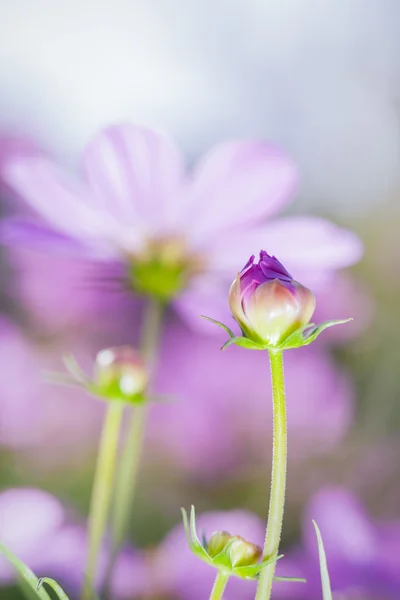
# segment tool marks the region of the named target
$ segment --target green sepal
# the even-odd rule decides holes
[[[326,556],[321,534],[319,529],[315,521],[313,520],[313,524],[315,529],[318,543],[318,548],[320,567],[321,579],[323,596],[323,600],[332,600],[332,594],[329,574],[328,569]]]
[[[207,550],[207,540],[203,537],[203,543],[201,543],[197,533],[196,526],[195,507],[192,505],[189,519],[185,509],[181,507],[184,528],[187,540],[191,551],[202,560],[216,569],[225,573],[231,575],[244,579],[257,579],[263,568],[281,558],[283,555],[273,558],[265,559],[261,562],[249,565],[243,565],[238,567],[234,567],[231,562],[230,552],[230,548],[237,538],[234,536],[230,539],[219,553],[214,557],[210,556]]]
[[[62,588],[54,579],[47,577],[43,577],[38,580],[37,589],[38,591],[42,588],[43,584],[47,584],[57,595],[59,599],[60,600],[69,600],[68,596],[66,594]]]
[[[235,540],[234,536],[224,547],[219,554],[216,555],[213,559],[213,565],[220,570],[224,570],[229,571],[232,573],[235,571],[232,568],[229,551]]]
[[[235,338],[235,335],[229,327],[222,323],[210,317],[203,315],[201,315],[201,317],[215,324],[225,330],[231,338]]]
[[[90,380],[84,371],[82,370],[73,354],[68,353],[63,356],[63,361],[66,368],[74,380],[84,386],[88,385],[90,382]]]
[[[235,566],[233,570],[233,574],[239,577],[246,579],[256,579],[259,575],[262,570],[268,565],[275,562],[284,556],[280,555],[275,558],[264,559],[262,562],[251,565],[236,567]]]
[[[309,345],[326,329],[341,324],[346,323],[352,320],[351,318],[347,319],[327,321],[317,325],[312,323],[294,332],[279,346],[279,349],[285,350],[286,349],[291,349]]]
[[[273,579],[274,581],[281,582],[288,582],[303,583],[307,583],[307,580],[303,578],[292,577],[278,576],[274,576]]]
[[[144,404],[150,400],[145,393],[138,393],[131,397],[123,396],[122,394],[106,392],[99,387],[96,383],[91,380],[81,368],[72,354],[64,354],[63,361],[68,373],[58,373],[54,372],[46,373],[46,379],[55,384],[79,387],[99,400],[107,402],[121,402],[127,405],[133,405]],[[161,396],[157,397],[158,401]]]
[[[231,337],[221,348],[221,350],[224,350],[231,345],[236,345],[245,348],[255,350],[265,350],[269,347],[255,342],[249,338],[243,337]]]
[[[201,543],[197,535],[195,519],[195,509],[192,504],[190,514],[190,523],[187,516],[186,510],[182,508],[181,509],[185,531],[189,546],[193,553],[201,559],[209,564],[212,564],[212,560],[204,547]]]
[[[308,326],[304,331],[303,337],[304,339],[303,345],[307,345],[314,341],[323,331],[331,327],[349,322],[353,320],[351,317],[347,319],[326,321],[318,325],[312,326],[313,327]]]
[[[4,556],[13,566],[21,578],[24,584],[20,587],[25,593],[29,600],[34,597],[43,600],[51,600],[49,595],[44,588],[38,589],[38,579],[31,569],[27,566],[9,550],[4,545],[0,543],[0,551]]]
[[[135,394],[134,396],[128,398],[128,397],[119,396],[116,394],[106,393],[98,386],[94,383],[90,381],[90,383],[85,386],[86,391],[97,399],[102,400],[108,402],[116,402],[123,403],[127,405],[134,405],[143,404],[149,400],[146,395],[142,393]]]
[[[261,341],[256,341],[246,336],[244,331],[242,336],[235,336],[231,329],[222,323],[206,316],[202,315],[202,317],[224,329],[229,334],[229,338],[220,349],[224,350],[233,344],[243,348],[254,350],[284,350],[293,349],[309,345],[326,329],[331,327],[349,322],[353,318],[327,321],[317,325],[313,323],[307,325],[293,332],[279,345],[270,345]]]

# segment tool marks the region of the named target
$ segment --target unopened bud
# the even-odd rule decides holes
[[[102,350],[97,354],[94,373],[94,382],[103,395],[110,398],[129,402],[133,402],[140,399],[148,383],[148,373],[144,361],[134,349],[128,346],[122,346]]]
[[[254,543],[248,542],[240,536],[236,536],[230,548],[230,556],[232,567],[236,567],[247,566],[255,564],[258,562],[262,555],[262,549]]]
[[[258,264],[254,263],[253,255],[232,284],[229,294],[229,303],[233,316],[240,326],[245,336],[257,343],[266,344],[271,347],[277,347],[294,332],[309,323],[315,309],[315,297],[309,289],[296,282],[279,261],[274,257],[269,256],[265,251],[261,251]]]
[[[207,546],[207,551],[209,555],[213,558],[219,554],[225,547],[227,543],[231,540],[233,536],[229,532],[225,531],[217,531],[212,534],[208,541]]]

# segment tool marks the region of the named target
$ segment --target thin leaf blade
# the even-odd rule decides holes
[[[320,531],[315,521],[313,520],[313,524],[316,532],[318,544],[318,548],[320,567],[322,588],[323,596],[323,600],[332,600],[332,593],[327,563],[326,555]]]
[[[31,569],[27,566],[7,548],[7,547],[0,543],[0,551],[4,556],[10,563],[14,568],[21,578],[29,587],[34,593],[36,598],[40,598],[42,600],[52,600],[44,588],[38,589],[38,579]],[[33,595],[29,595],[29,600],[31,599]],[[25,585],[22,589],[26,592]]]
[[[46,584],[54,590],[60,600],[69,600],[68,596],[66,594],[62,588],[54,579],[47,577],[44,577],[40,578],[37,585],[37,589],[38,591],[42,588],[43,584]]]

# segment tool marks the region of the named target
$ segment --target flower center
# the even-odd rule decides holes
[[[191,278],[204,270],[205,264],[203,257],[191,252],[184,237],[178,236],[169,236],[149,239],[141,251],[131,258],[129,268],[129,279],[134,290],[142,294],[155,297],[163,301],[168,301],[177,296],[187,285]]]

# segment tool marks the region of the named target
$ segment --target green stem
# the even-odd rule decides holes
[[[108,406],[104,421],[100,442],[91,497],[88,528],[89,547],[85,572],[86,578],[82,592],[82,600],[87,600],[92,597],[92,593],[100,549],[107,521],[111,498],[119,435],[123,411],[123,404],[112,400]]]
[[[286,406],[284,380],[283,351],[269,351],[273,396],[273,448],[272,471],[269,510],[263,556],[267,558],[277,557],[280,543],[284,510],[287,463],[287,429]],[[273,562],[262,570],[260,577],[256,596],[256,600],[270,600],[272,585],[276,562]]]
[[[138,470],[142,449],[145,426],[148,410],[148,402],[135,406],[131,412],[126,441],[123,450],[120,464],[117,475],[115,498],[111,522],[112,548],[109,575],[127,532],[130,513],[136,488]],[[163,305],[155,299],[149,299],[142,334],[141,351],[150,371],[153,371],[161,325]]]
[[[221,600],[223,596],[223,593],[227,584],[229,578],[229,574],[226,574],[221,571],[219,571],[216,578],[210,595],[209,600]]]

